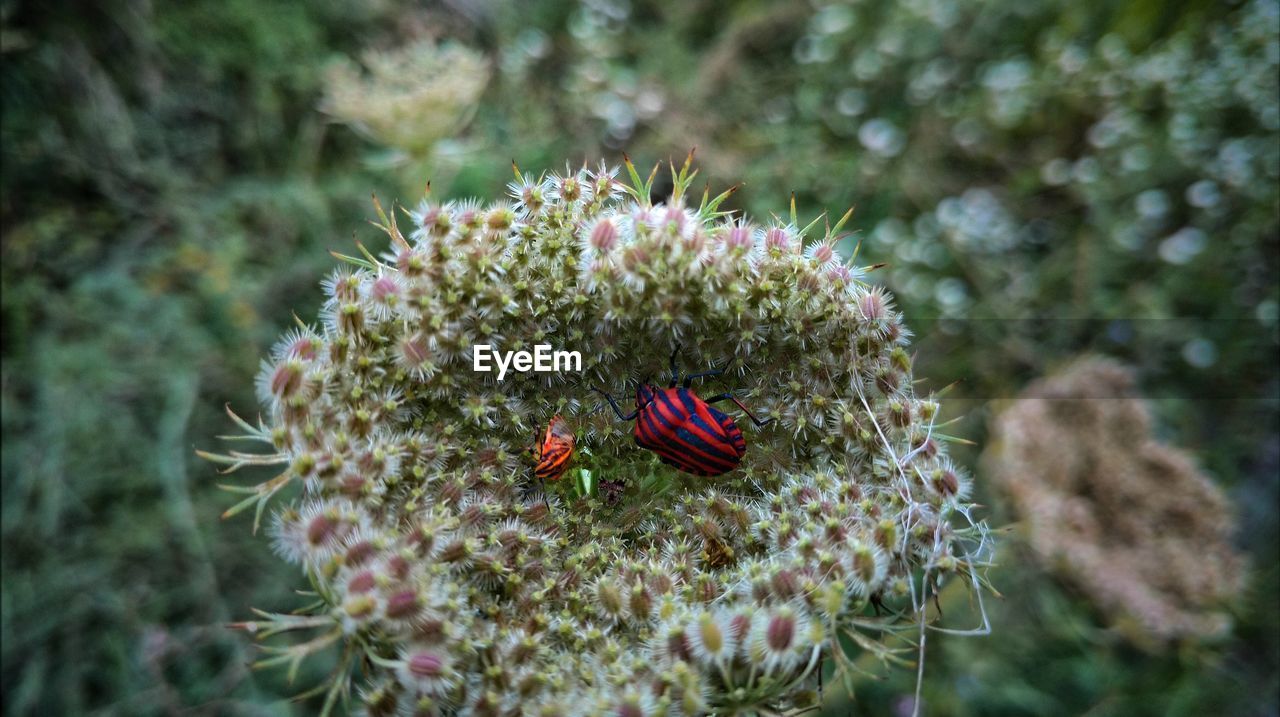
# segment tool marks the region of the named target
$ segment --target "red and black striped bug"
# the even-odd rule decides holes
[[[534,474],[538,479],[556,481],[566,472],[575,447],[575,435],[561,415],[555,415],[550,420],[541,439],[535,434],[535,442],[532,452],[536,463]]]
[[[723,374],[723,369],[686,375],[681,386],[676,361],[679,347],[671,355],[671,380],[668,387],[662,389],[643,380],[636,390],[636,408],[632,413],[624,415],[613,397],[601,389],[592,388],[607,399],[620,420],[635,420],[633,435],[637,445],[656,453],[661,461],[682,471],[701,476],[723,475],[737,467],[746,451],[746,444],[741,431],[732,417],[709,404],[730,400],[746,413],[757,426],[767,425],[774,419],[760,420],[732,394],[726,392],[703,400],[691,388],[693,380]]]
[[[535,462],[534,477],[539,479],[544,495],[544,504],[546,504],[546,481],[557,481],[565,474],[574,453],[576,441],[574,432],[560,415],[555,415],[550,420],[541,435],[535,432],[533,445],[527,450]]]

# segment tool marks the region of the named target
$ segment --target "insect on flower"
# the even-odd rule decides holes
[[[760,420],[732,394],[726,392],[703,400],[691,388],[693,380],[723,374],[723,369],[686,375],[681,386],[676,362],[679,346],[671,356],[671,379],[668,388],[659,388],[643,380],[636,391],[636,408],[631,414],[624,415],[613,397],[601,389],[592,388],[607,399],[620,420],[636,420],[633,433],[636,444],[657,454],[661,461],[682,471],[701,476],[718,476],[733,470],[740,462],[746,450],[746,444],[741,431],[732,417],[709,404],[730,400],[746,413],[757,426],[765,426],[774,419]]]
[[[535,434],[535,444],[532,449],[533,457],[536,463],[534,474],[538,479],[554,481],[559,479],[567,469],[574,452],[575,436],[565,420],[560,415],[556,415],[549,421],[540,441]]]

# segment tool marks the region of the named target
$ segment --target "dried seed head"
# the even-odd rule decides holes
[[[1134,640],[1151,648],[1220,635],[1231,626],[1225,606],[1238,596],[1245,577],[1243,560],[1232,545],[1233,516],[1229,500],[1183,451],[1156,441],[1146,404],[1137,397],[1133,373],[1111,360],[1086,357],[1035,383],[992,422],[999,448],[984,456],[985,463],[1022,518],[1031,547],[1045,565],[1076,585]],[[958,496],[967,494],[967,479],[947,463],[931,474],[940,494],[955,482]]]

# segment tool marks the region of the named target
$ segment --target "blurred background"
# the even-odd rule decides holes
[[[1280,5],[1274,0],[901,0],[736,1],[577,0],[338,3],[334,0],[114,0],[85,4],[4,0],[0,2],[3,277],[3,714],[311,714],[317,703],[288,699],[319,681],[331,663],[314,659],[290,685],[281,671],[252,671],[256,646],[227,622],[298,606],[304,579],[250,532],[250,519],[218,520],[233,500],[194,449],[215,449],[231,427],[222,405],[254,414],[253,376],[270,343],[298,317],[314,321],[330,250],[350,252],[353,238],[381,247],[369,195],[411,206],[423,196],[500,198],[515,162],[532,173],[630,156],[642,167],[696,150],[700,176],[716,191],[741,182],[732,206],[758,218],[786,214],[793,195],[802,218],[856,207],[844,248],[894,292],[916,337],[921,392],[953,385],[943,401],[981,500],[1002,535],[990,637],[930,637],[921,712],[931,715],[1275,715],[1280,713],[1280,373]],[[855,696],[828,685],[827,714],[910,714],[915,670],[871,665]],[[1070,398],[1115,399],[1072,412]]]

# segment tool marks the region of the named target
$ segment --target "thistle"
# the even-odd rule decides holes
[[[260,635],[295,629],[321,630],[321,638],[278,650],[275,661],[295,666],[325,640],[347,646],[328,690],[326,710],[348,695],[358,664],[364,708],[375,714],[690,714],[796,710],[811,702],[825,662],[852,681],[856,650],[894,661],[904,636],[925,644],[927,599],[949,580],[973,591],[980,607],[991,546],[984,524],[972,520],[968,477],[948,460],[936,402],[915,395],[907,332],[887,293],[866,283],[864,269],[841,262],[835,249],[844,222],[800,225],[795,214],[760,225],[732,218],[720,208],[729,194],[690,196],[694,174],[688,161],[672,170],[674,190],[665,204],[649,202],[655,171],[644,179],[628,161],[626,182],[606,167],[535,178],[517,171],[507,203],[421,201],[406,232],[378,206],[378,225],[391,242],[379,257],[363,247],[329,278],[319,326],[299,325],[263,364],[258,388],[268,416],[256,427],[235,418],[248,437],[271,445],[270,454],[203,454],[230,467],[277,464],[280,475],[252,488],[230,514],[254,508],[260,518],[270,497],[288,489],[293,497],[276,510],[270,529],[279,553],[305,571],[319,598],[306,615],[266,615],[251,624]],[[620,387],[662,372],[677,347],[687,363],[726,370],[708,381],[719,392],[735,387],[769,425],[744,429],[749,447],[738,469],[712,480],[679,473],[639,447],[590,386]],[[471,347],[482,343],[515,350],[541,343],[582,352],[581,373],[479,373],[472,370]],[[576,458],[561,480],[535,481],[529,439],[558,414],[576,436]]]

